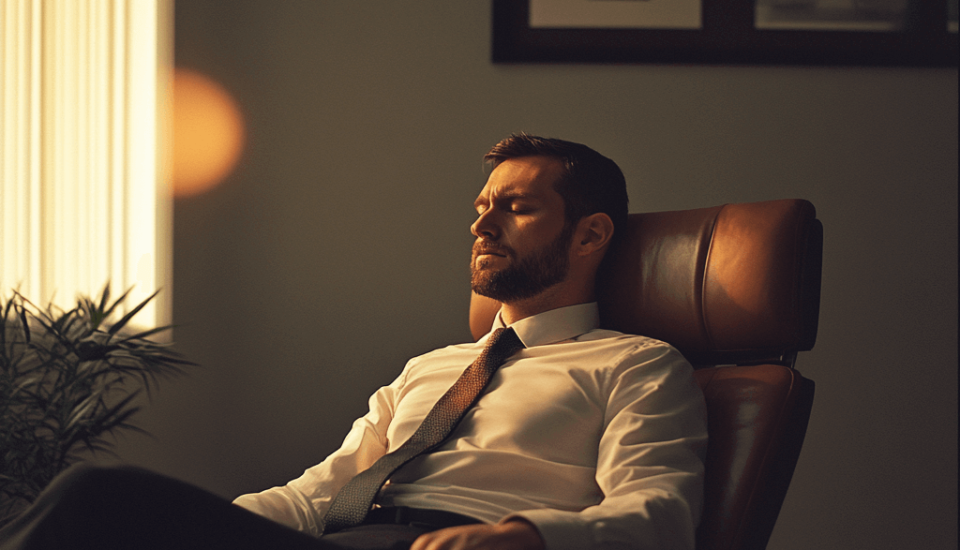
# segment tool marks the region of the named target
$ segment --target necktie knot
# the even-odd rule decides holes
[[[492,363],[496,363],[496,368],[502,365],[511,356],[525,347],[513,328],[507,328],[498,328],[492,333],[485,347],[478,360],[482,359]]]

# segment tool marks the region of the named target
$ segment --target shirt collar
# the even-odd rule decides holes
[[[530,348],[535,346],[555,343],[575,338],[583,334],[599,327],[599,311],[596,302],[563,307],[547,311],[518,321],[511,325],[526,348]],[[503,322],[499,312],[493,324],[492,331],[506,326]]]

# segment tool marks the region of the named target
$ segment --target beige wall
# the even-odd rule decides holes
[[[175,315],[179,349],[204,366],[189,378],[165,382],[140,422],[156,439],[132,435],[121,440],[120,456],[230,496],[285,482],[335,448],[373,390],[394,378],[410,355],[467,339],[467,260],[472,199],[483,183],[480,156],[497,140],[516,129],[584,142],[620,162],[629,182],[634,211],[692,208],[723,203],[803,196],[816,205],[826,233],[820,338],[814,351],[801,355],[799,368],[819,385],[806,445],[770,549],[955,548],[957,533],[957,70],[930,69],[655,66],[495,66],[489,62],[490,3],[437,0],[359,2],[355,0],[278,2],[186,0],[177,5],[177,61],[212,75],[234,92],[249,118],[250,141],[240,169],[217,190],[175,203]]]

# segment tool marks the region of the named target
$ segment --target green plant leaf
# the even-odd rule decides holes
[[[125,301],[128,295],[132,292],[133,288],[129,288],[118,298],[105,310],[103,310],[103,305],[107,303],[108,300],[102,299],[100,308],[103,312],[106,317],[109,317],[120,304]]]
[[[126,337],[118,342],[116,343],[122,343],[145,339],[155,334],[156,334],[168,331],[176,327],[172,326],[165,326],[161,327],[158,327],[151,329]]]
[[[21,320],[21,327],[24,333],[24,341],[27,343],[31,342],[31,337],[29,323],[27,317],[27,313],[26,308],[20,307],[18,312]]]
[[[124,315],[121,319],[111,326],[107,332],[111,335],[114,335],[118,332],[140,311],[161,291],[157,290],[147,298]],[[110,308],[112,310],[116,304]],[[127,296],[125,292],[124,297]]]

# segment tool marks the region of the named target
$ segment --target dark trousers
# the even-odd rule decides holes
[[[317,539],[271,521],[194,486],[138,468],[129,467],[109,468],[79,466],[69,470],[55,480],[23,515],[0,531],[0,550],[180,550],[185,549],[278,550],[406,550],[418,536],[431,530],[427,527],[389,524],[359,526]]]

